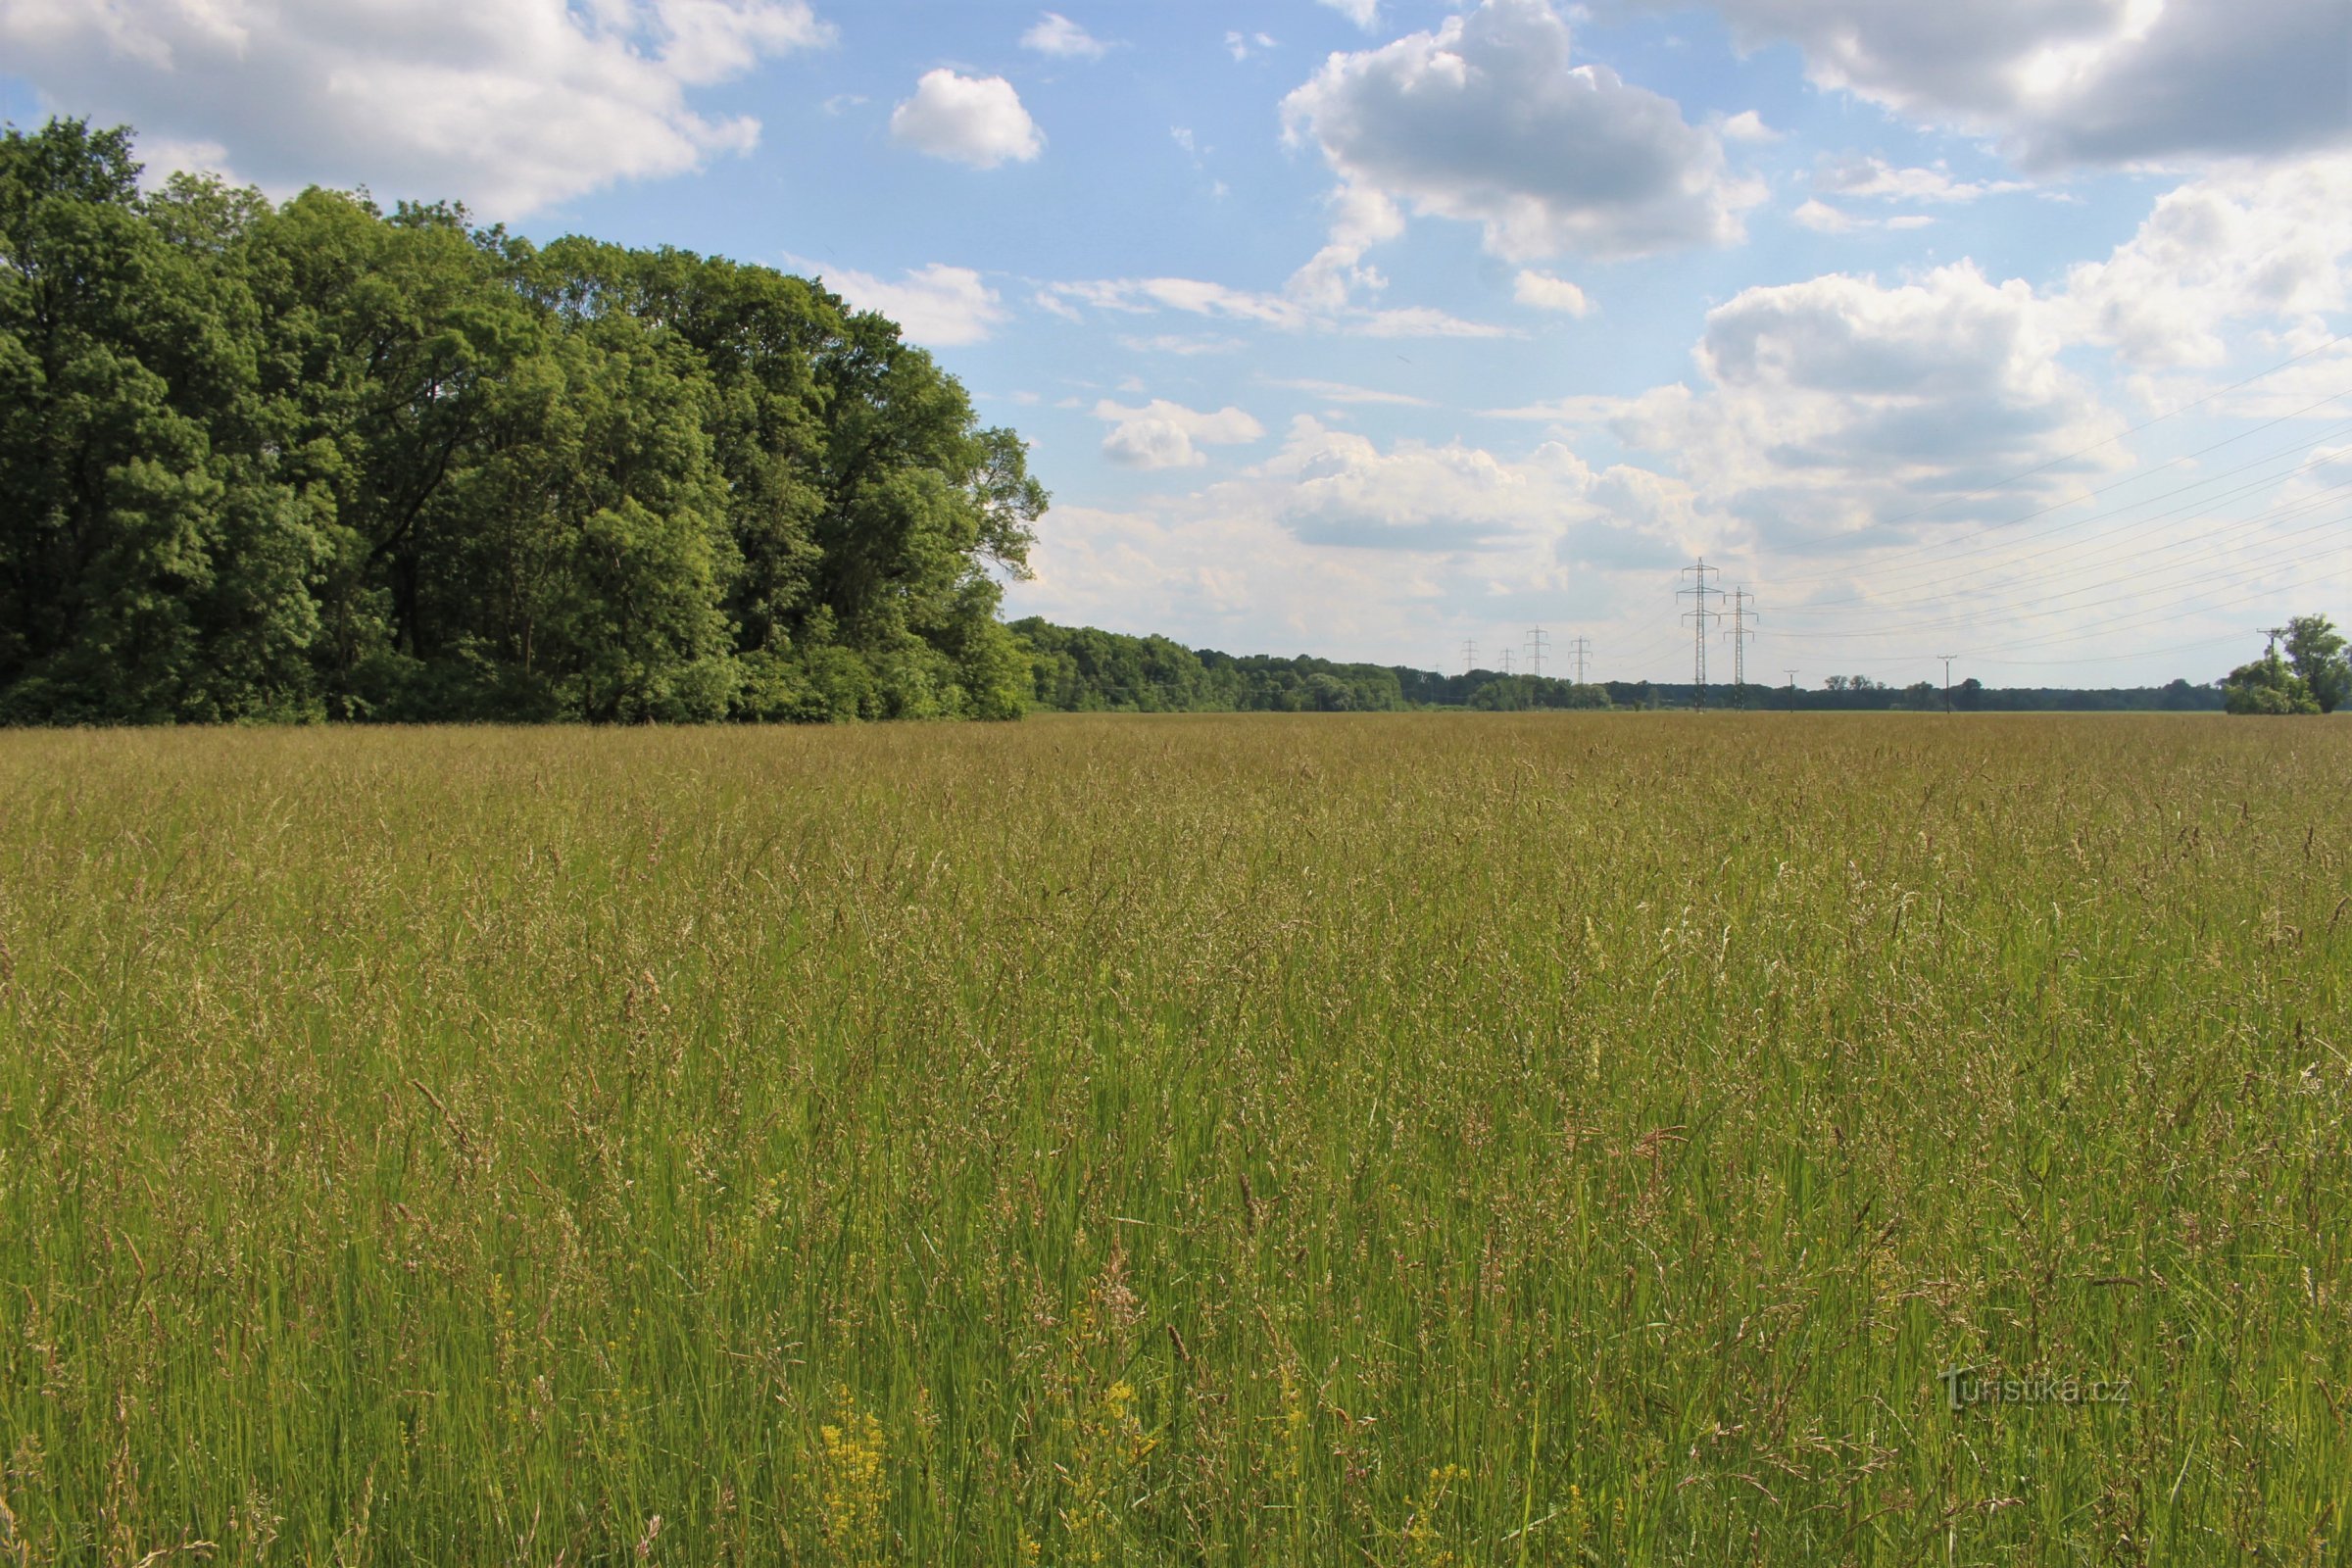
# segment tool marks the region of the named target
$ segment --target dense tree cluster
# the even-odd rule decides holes
[[[1137,637],[1088,628],[1068,628],[1031,617],[1013,623],[1011,629],[1029,648],[1035,705],[1061,711],[1389,711],[1409,707],[1394,669],[1377,665],[1337,663],[1312,658],[1233,657],[1211,650],[1195,651],[1159,636]]]
[[[142,192],[128,133],[63,121],[0,136],[0,721],[495,718],[612,721],[1018,714],[1031,689],[1027,656],[998,618],[1000,574],[1020,572],[1045,499],[1011,431],[981,427],[962,388],[880,316],[853,313],[820,286],[760,267],[568,238],[540,248],[441,205],[381,210],[365,197],[315,189],[286,203],[186,175]]]
[[[1089,628],[1067,628],[1031,617],[1011,626],[1031,651],[1034,699],[1039,708],[1062,711],[1391,711],[1429,707],[1462,707],[1498,710],[1609,707],[1609,696],[1597,686],[1483,670],[1456,677],[1404,666],[1337,662],[1308,657],[1234,656],[1211,650],[1192,650],[1160,636],[1136,637]]]
[[[2271,633],[2272,641],[2263,658],[2233,670],[2224,681],[2229,711],[2237,715],[2330,713],[2352,699],[2352,662],[2347,662],[2346,641],[2326,615],[2299,615]]]

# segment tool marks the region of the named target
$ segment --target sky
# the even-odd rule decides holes
[[[284,198],[313,183],[465,204],[520,233],[673,245],[817,275],[855,305],[888,312],[966,385],[984,421],[1018,428],[1054,502],[1006,611],[1227,650],[1414,664],[1528,668],[1539,626],[1550,674],[1584,638],[1591,679],[1690,680],[1703,632],[1710,679],[1922,681],[2091,685],[2212,679],[2262,650],[2259,629],[2310,611],[2352,621],[2352,10],[2343,0],[1054,0],[1059,7],[956,0],[0,0],[0,115],[24,126],[60,113],[136,126],[150,172],[206,168]],[[1702,559],[1753,636],[1683,595]]]

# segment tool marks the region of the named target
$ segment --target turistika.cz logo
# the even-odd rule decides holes
[[[2132,1379],[2087,1380],[2072,1377],[2016,1378],[1980,1375],[1980,1368],[1966,1367],[1942,1370],[1937,1377],[1944,1386],[1948,1409],[1955,1413],[1977,1404],[2057,1404],[2069,1406],[2130,1403],[2132,1396]]]

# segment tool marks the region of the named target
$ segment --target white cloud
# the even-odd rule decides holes
[[[1334,213],[1327,245],[1290,279],[1289,290],[1293,296],[1318,309],[1333,310],[1345,307],[1355,288],[1377,293],[1387,282],[1377,270],[1360,265],[1369,248],[1402,233],[1405,220],[1393,201],[1376,189],[1348,183],[1332,192],[1328,202]]]
[[[1352,384],[1314,379],[1269,379],[1266,384],[1306,393],[1328,402],[1358,405],[1380,405],[1422,408],[1435,407],[1431,400],[1408,394],[1361,387]]]
[[[1569,27],[1545,0],[1486,0],[1475,10],[1378,49],[1332,56],[1317,74],[1283,101],[1286,133],[1295,141],[1312,141],[1350,193],[1375,193],[1408,205],[1418,214],[1478,222],[1493,253],[1520,262],[1566,252],[1607,257],[1632,256],[1740,237],[1740,211],[1762,197],[1759,186],[1730,177],[1716,134],[1686,122],[1674,101],[1625,82],[1605,66],[1572,64]],[[1355,240],[1340,232],[1354,217],[1345,205],[1332,243],[1344,250]]]
[[[2160,198],[2135,234],[2102,262],[2082,263],[2070,272],[2065,297],[2075,333],[2112,347],[2135,366],[2218,364],[2230,351],[2220,328],[2248,318],[2285,320],[2347,308],[2346,262],[2352,259],[2352,157],[2334,156],[2265,169],[2233,169],[2183,184]]]
[[[1570,616],[1602,635],[1619,571],[1652,572],[1711,543],[1695,530],[1683,489],[1672,478],[1622,466],[1596,475],[1570,448],[1550,440],[1518,457],[1458,443],[1376,442],[1300,416],[1266,462],[1195,491],[1158,497],[1128,513],[1058,507],[1032,559],[1037,577],[1010,590],[1007,610],[1075,623],[1165,632],[1200,646],[1392,661],[1413,646],[1430,649],[1416,663],[1448,662],[1466,635],[1492,647],[1494,630]]]
[[[930,346],[963,346],[986,341],[993,327],[1008,318],[997,292],[986,286],[977,270],[934,264],[907,273],[896,283],[855,270],[819,269],[826,283],[857,309],[878,312],[898,321],[907,339]]]
[[[1095,416],[1114,425],[1101,447],[1106,458],[1123,466],[1147,469],[1198,466],[1207,462],[1199,445],[1243,445],[1261,439],[1266,432],[1256,419],[1235,406],[1205,414],[1163,399],[1135,409],[1105,399],[1096,406]]]
[[[1328,657],[1393,659],[1405,638],[1448,648],[1487,629],[1462,612],[1515,627],[1565,614],[1600,618],[1616,571],[1652,571],[1699,545],[1674,480],[1624,466],[1596,475],[1568,447],[1550,441],[1516,459],[1461,443],[1382,445],[1301,416],[1267,462],[1193,493],[1163,497],[1128,514],[1059,507],[1033,559],[1036,578],[1013,588],[1007,608],[1071,622],[1166,631],[1195,643],[1246,651],[1311,651]]]
[[[1815,189],[1850,198],[1947,203],[1971,202],[1984,196],[2032,189],[2028,183],[2009,181],[1956,181],[1943,166],[1898,168],[1878,157],[1852,157],[1825,163],[1816,174]]]
[[[1311,309],[1295,299],[1193,279],[1164,277],[1078,281],[1050,284],[1035,297],[1040,308],[1069,320],[1083,319],[1082,306],[1116,314],[1147,315],[1166,310],[1291,331],[1312,330],[1372,338],[1491,338],[1510,335],[1507,328],[1461,318],[1436,308],[1416,307],[1377,310],[1360,308]]]
[[[1508,464],[1486,450],[1453,443],[1440,447],[1406,440],[1385,453],[1366,437],[1330,428],[1301,416],[1280,454],[1254,475],[1279,484],[1271,512],[1279,523],[1304,544],[1439,553],[1490,550],[1547,526],[1565,503],[1583,500],[1592,473],[1567,448],[1548,444],[1529,464]]]
[[[1567,314],[1579,318],[1589,315],[1593,306],[1585,293],[1575,282],[1537,270],[1520,270],[1514,281],[1514,297],[1519,303],[1543,310]]]
[[[1169,333],[1147,336],[1122,335],[1119,339],[1120,345],[1134,352],[1171,354],[1182,358],[1236,352],[1248,347],[1242,339],[1228,336],[1198,336]]]
[[[1626,398],[1602,394],[1584,394],[1567,396],[1519,407],[1481,411],[1486,417],[1541,422],[1564,427],[1608,425],[1622,416],[1631,406]]]
[[[1936,220],[1925,215],[1896,215],[1885,218],[1865,218],[1815,199],[1808,200],[1792,211],[1791,219],[1801,225],[1825,233],[1838,234],[1870,229],[1906,230],[1930,226]]]
[[[1376,339],[1444,338],[1494,339],[1512,335],[1510,329],[1491,323],[1469,320],[1431,307],[1406,307],[1400,308],[1351,311],[1325,323],[1339,333]]]
[[[1309,325],[1310,316],[1299,304],[1276,296],[1235,289],[1216,283],[1185,278],[1161,277],[1053,283],[1039,295],[1040,305],[1075,320],[1079,304],[1119,314],[1152,314],[1163,309],[1212,318],[1295,329]]]
[[[142,166],[141,183],[150,189],[159,188],[171,174],[181,172],[215,175],[231,184],[250,183],[231,167],[227,149],[220,143],[203,140],[186,141],[150,137],[140,139],[136,151]]]
[[[1318,0],[1321,4],[1345,16],[1362,29],[1371,31],[1379,24],[1378,10],[1379,0]]]
[[[1048,12],[1020,37],[1021,47],[1053,57],[1090,60],[1101,59],[1108,50],[1108,45],[1091,35],[1086,28],[1057,13]]]
[[[1618,437],[1637,449],[1673,454],[1704,503],[1768,546],[1834,548],[1853,542],[1888,542],[1871,523],[1936,507],[1934,525],[1960,524],[2013,512],[2038,495],[2063,491],[2123,460],[2113,446],[2068,456],[2122,432],[2122,421],[2058,359],[2065,346],[2060,312],[2020,280],[1994,284],[1965,262],[1889,288],[1869,277],[1831,274],[1790,285],[1750,288],[1710,313],[1695,356],[1704,385],[1661,387],[1624,405],[1615,423]],[[2041,470],[1984,501],[1973,493],[2037,466]]]
[[[1228,31],[1225,35],[1225,47],[1236,62],[1246,61],[1254,54],[1278,47],[1277,40],[1265,32],[1247,33],[1242,31]]]
[[[1767,125],[1756,111],[1748,110],[1732,116],[1720,122],[1719,133],[1727,140],[1751,143],[1763,143],[1780,140],[1783,133]]]
[[[1042,153],[1046,140],[1010,83],[1003,77],[967,77],[943,67],[922,75],[913,96],[895,107],[890,122],[893,137],[922,154],[991,170],[1008,161],[1030,162]]]
[[[410,0],[397,7],[315,0],[0,0],[0,58],[50,99],[98,119],[138,124],[159,148],[200,148],[269,188],[366,184],[381,195],[462,199],[489,218],[515,218],[620,181],[689,173],[716,155],[749,151],[761,129],[750,116],[706,117],[690,104],[691,91],[739,77],[764,59],[828,43],[833,33],[804,0],[602,0],[587,9],[558,0]]]
[[[1968,5],[1929,5],[1918,0],[1713,0],[1744,43],[1788,40],[1797,45],[1816,83],[1846,89],[1917,119],[1940,121],[2000,135],[2028,166],[2115,165],[2183,157],[2297,152],[2352,143],[2352,117],[2345,114],[2345,61],[2352,56],[2352,11],[2339,0],[1974,0]],[[1662,10],[1678,0],[1650,0]]]

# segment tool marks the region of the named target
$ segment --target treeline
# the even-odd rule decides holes
[[[2225,699],[2219,687],[2177,678],[2163,686],[2115,688],[1989,687],[1973,677],[1956,684],[1947,691],[1936,682],[1922,681],[1898,688],[1860,676],[1817,689],[1775,688],[1762,693],[1755,706],[1811,710],[1944,710],[1971,712],[2033,711],[2221,711]]]
[[[962,388],[879,315],[854,313],[818,285],[760,267],[568,238],[540,248],[444,205],[379,208],[365,197],[315,189],[287,203],[186,175],[143,193],[128,132],[55,120],[38,131],[0,134],[0,722],[572,718],[595,721],[1017,715],[1032,691],[1029,659],[999,619],[998,573],[1019,574],[1045,498],[1012,432],[981,426]]]
[[[1488,671],[1452,677],[1405,666],[1338,662],[1309,657],[1235,656],[1212,650],[1193,650],[1161,636],[1136,636],[1055,625],[1037,617],[1012,622],[1011,629],[1029,649],[1034,703],[1055,711],[1393,711],[1431,707],[1462,707],[1499,710],[1609,707],[1609,695],[1597,686]]]
[[[1011,624],[1029,653],[1033,705],[1054,711],[1389,711],[1441,707],[1481,710],[1689,709],[1699,705],[1700,693],[1692,683],[1574,681],[1486,670],[1450,675],[1405,666],[1336,662],[1312,658],[1238,657],[1211,650],[1193,650],[1162,636],[1133,636],[1029,618]],[[2220,711],[2226,700],[2221,686],[2177,679],[2164,686],[2105,689],[2029,687],[1992,689],[1972,678],[1951,688],[1948,702],[1955,711]],[[1898,688],[1864,677],[1839,677],[1822,688],[1710,685],[1703,700],[1707,708],[1763,710],[1940,711],[1948,694],[1929,681]]]

